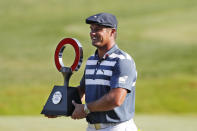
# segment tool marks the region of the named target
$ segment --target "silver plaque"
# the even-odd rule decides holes
[[[56,91],[53,96],[52,99],[53,104],[57,104],[60,103],[60,102],[62,98],[62,93],[60,91]]]

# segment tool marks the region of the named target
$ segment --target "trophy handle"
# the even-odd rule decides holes
[[[61,72],[64,78],[64,85],[65,87],[69,87],[69,80],[72,74],[72,72],[71,68],[66,67],[62,67],[61,70]]]

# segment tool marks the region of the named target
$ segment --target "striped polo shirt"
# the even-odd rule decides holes
[[[99,99],[110,91],[111,89],[116,88],[123,88],[127,89],[128,92],[126,97],[125,100],[122,105],[113,109],[113,110],[101,112],[91,112],[86,118],[87,121],[92,124],[97,123],[114,123],[126,121],[132,118],[133,118],[135,109],[135,82],[136,84],[137,74],[136,69],[134,61],[131,57],[130,55],[119,49],[117,45],[114,45],[103,57],[104,58],[100,59],[97,52],[97,50],[94,55],[90,56],[87,61],[85,71],[82,79],[80,83],[80,86],[85,88],[85,99],[86,103],[89,103],[95,101]]]

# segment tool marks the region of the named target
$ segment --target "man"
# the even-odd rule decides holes
[[[119,49],[115,42],[117,33],[117,20],[115,16],[111,14],[107,13],[101,13],[88,17],[85,22],[90,25],[90,36],[92,41],[92,45],[97,48],[94,55],[90,56],[87,61],[86,66],[83,77],[78,88],[81,98],[85,93],[85,100],[86,104],[78,104],[73,101],[75,109],[71,117],[73,119],[81,119],[86,117],[88,124],[87,131],[97,131],[95,130],[104,131],[137,131],[136,125],[133,120],[135,108],[135,86],[137,75],[135,64],[132,58],[128,54],[123,51]]]

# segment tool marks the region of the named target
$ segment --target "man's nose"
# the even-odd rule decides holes
[[[95,36],[97,34],[94,32],[90,32],[90,36]]]

